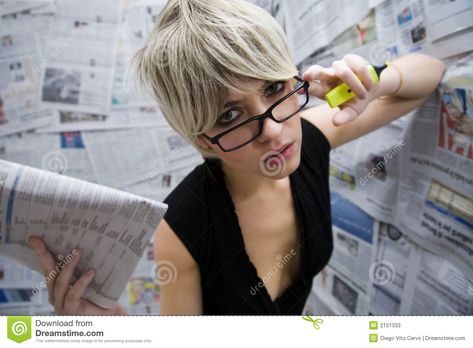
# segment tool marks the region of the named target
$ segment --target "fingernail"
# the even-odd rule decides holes
[[[93,269],[89,269],[86,273],[85,276],[88,278],[90,278],[94,276],[95,275],[95,271]]]

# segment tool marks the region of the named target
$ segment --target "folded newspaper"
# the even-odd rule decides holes
[[[27,241],[30,236],[40,236],[58,261],[57,272],[72,259],[72,248],[80,248],[82,256],[74,274],[75,279],[90,268],[96,270],[96,275],[83,296],[103,308],[113,307],[122,293],[133,271],[136,267],[157,226],[167,210],[167,205],[121,191],[65,176],[5,161],[0,160],[0,253],[37,271],[44,273]],[[48,274],[42,287],[44,287],[56,274]]]

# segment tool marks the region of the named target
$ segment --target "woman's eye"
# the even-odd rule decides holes
[[[222,125],[225,125],[230,123],[234,121],[241,113],[241,111],[235,110],[229,110],[223,114],[219,119],[219,123]]]
[[[279,92],[283,91],[285,86],[285,82],[281,81],[280,81],[273,83],[266,88],[266,93],[271,96],[272,95],[278,94]]]

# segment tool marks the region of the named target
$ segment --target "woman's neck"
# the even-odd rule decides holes
[[[274,179],[267,177],[246,172],[229,167],[222,161],[220,161],[225,178],[226,183],[230,193],[235,194],[243,193],[247,196],[251,196],[263,194],[270,192],[276,193],[287,189],[289,184],[289,176],[281,179]]]

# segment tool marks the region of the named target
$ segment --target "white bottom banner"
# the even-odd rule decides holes
[[[75,344],[89,347],[116,346],[129,343],[135,347],[142,346],[166,346],[177,347],[205,345],[207,347],[256,347],[260,346],[283,347],[314,347],[318,344],[328,344],[330,348],[334,346],[353,347],[431,347],[473,347],[473,317],[459,316],[285,316],[158,316],[152,317],[136,316],[1,316],[0,321],[0,347],[18,347],[19,342],[25,347],[31,346],[58,347]]]

